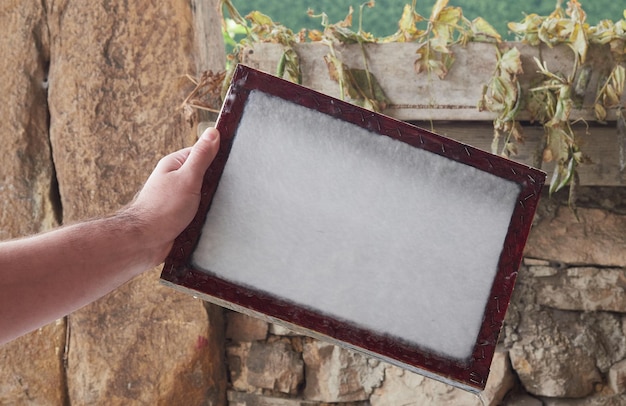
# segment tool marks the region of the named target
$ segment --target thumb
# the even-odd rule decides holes
[[[204,131],[192,148],[183,166],[186,169],[198,174],[203,175],[206,171],[218,152],[220,135],[217,129],[211,127]]]

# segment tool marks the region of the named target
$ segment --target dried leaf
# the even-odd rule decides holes
[[[394,34],[388,37],[381,39],[380,43],[395,42],[411,42],[417,40],[424,35],[424,31],[418,29],[416,25],[417,23],[426,20],[420,14],[416,13],[414,7],[406,3],[403,10],[403,13],[398,23],[398,31]]]
[[[500,34],[495,30],[491,24],[481,17],[478,17],[471,21],[471,29],[474,37],[490,39],[500,42],[501,38]]]
[[[498,154],[499,146],[499,141],[501,134],[499,130],[498,129],[494,129],[494,133],[491,145],[491,153],[494,154]]]
[[[597,121],[603,123],[606,121],[607,114],[606,110],[602,104],[600,103],[595,103],[594,106],[594,110],[595,116]]]
[[[520,52],[515,46],[504,53],[500,58],[498,63],[501,71],[505,72],[511,75],[523,74],[522,64],[520,54]]]
[[[578,0],[570,0],[568,3],[568,7],[565,13],[572,18],[571,19],[583,25],[586,19],[586,14]]]
[[[379,112],[384,110],[390,102],[375,76],[363,69],[350,69],[351,76],[354,79],[355,85],[365,97],[365,99],[369,100],[372,105],[372,109]]]
[[[344,81],[343,74],[343,64],[337,58],[330,54],[324,56],[325,63],[326,63],[330,78],[335,81],[342,85]]]
[[[444,9],[448,4],[449,0],[437,0],[433,7],[430,18],[430,22],[435,21],[439,19],[439,16]]]
[[[518,39],[528,43],[531,45],[535,46],[539,45],[540,41],[538,34],[539,28],[544,20],[544,18],[536,14],[530,14],[525,17],[523,21],[519,23],[512,22],[508,23],[508,28],[514,33],[518,35]]]
[[[592,69],[590,65],[586,65],[581,68],[575,83],[574,88],[574,94],[581,98],[585,97],[586,90],[591,78]]]
[[[323,35],[321,31],[317,30],[309,30],[308,35],[308,37],[311,41],[316,42],[320,41],[323,39]]]
[[[568,45],[578,56],[581,64],[585,62],[588,48],[588,43],[585,31],[582,24],[578,23],[573,26],[572,34],[571,32]]]
[[[618,109],[617,116],[617,137],[619,153],[619,161],[620,173],[623,173],[626,168],[626,120],[623,114],[622,109]]]
[[[438,40],[438,43],[444,43],[446,44],[454,42],[454,33],[462,16],[462,10],[458,7],[446,7],[440,11],[437,18],[431,21],[434,38]]]
[[[379,83],[371,73],[361,69],[351,69],[331,54],[327,54],[324,58],[329,72],[329,76],[340,85],[341,98],[346,100],[346,96],[352,102],[363,107],[379,112],[383,111],[386,107],[389,101]]]
[[[543,152],[542,158],[544,162],[552,162],[554,158],[552,151],[548,148],[545,148]]]
[[[258,11],[252,11],[252,12],[248,14],[245,18],[250,21],[254,24],[261,26],[267,26],[274,25],[274,23],[272,19],[268,16]]]

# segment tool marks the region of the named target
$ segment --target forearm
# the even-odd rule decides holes
[[[213,128],[207,129],[193,147],[182,149],[161,159],[136,198],[127,208],[110,217],[93,220],[61,228],[41,235],[0,244],[0,344],[68,314],[108,293],[140,273],[157,265],[165,258],[175,239],[193,219],[198,207],[203,176],[219,149],[219,133]]]
[[[167,244],[158,243],[159,239],[154,237],[131,210],[126,210],[109,217],[63,227],[41,235],[0,244],[0,333],[0,344],[65,315],[108,293],[140,273],[158,264],[167,251]]]

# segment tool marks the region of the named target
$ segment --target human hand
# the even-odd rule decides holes
[[[148,179],[136,198],[125,211],[137,219],[144,232],[148,242],[155,248],[155,266],[162,262],[171,249],[174,240],[192,220],[199,206],[201,190],[204,174],[215,157],[219,148],[219,132],[214,128],[208,128],[201,136],[194,146],[177,151],[161,159]]]

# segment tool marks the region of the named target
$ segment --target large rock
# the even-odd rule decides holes
[[[0,24],[2,31],[0,38],[0,92],[2,99],[0,106],[0,191],[0,240],[23,236],[46,230],[57,225],[56,189],[48,135],[48,119],[46,70],[49,59],[49,50],[44,10],[41,1],[19,1],[9,0],[0,2]],[[0,405],[65,405],[66,396],[64,388],[63,358],[65,351],[65,323],[63,319],[0,347]]]
[[[231,380],[234,389],[244,392],[255,392],[267,390],[295,395],[304,380],[304,364],[300,353],[294,350],[288,339],[282,339],[271,343],[261,342],[244,342],[227,346],[228,363],[230,368]]]
[[[252,317],[239,312],[227,311],[226,314],[226,327],[225,336],[227,340],[248,342],[264,340],[267,338],[269,328],[268,323],[258,318]]]
[[[553,397],[584,398],[594,393],[603,382],[603,374],[607,373],[611,366],[626,356],[626,342],[622,329],[622,317],[611,313],[601,312],[580,313],[549,308],[537,304],[538,291],[534,277],[523,267],[520,271],[520,278],[507,316],[504,341],[508,348],[513,367],[520,379],[522,385],[528,392],[537,396]]]
[[[551,210],[547,208],[548,203],[544,202],[538,212],[536,223],[532,229],[525,251],[526,256],[535,258],[544,259],[570,264],[586,264],[600,266],[626,266],[626,252],[623,248],[626,244],[626,216],[595,208],[579,208],[577,212],[578,216],[570,209],[562,206],[557,209]]]
[[[48,11],[51,51],[49,99],[51,119],[50,135],[59,184],[64,221],[70,222],[114,211],[129,202],[162,156],[194,142],[195,134],[184,122],[179,107],[192,85],[184,75],[196,76],[196,40],[194,35],[192,2],[181,0],[153,3],[102,0],[88,3],[56,2]],[[138,278],[102,300],[87,307],[69,317],[70,349],[67,384],[72,404],[171,404],[175,401],[185,404],[225,404],[225,374],[222,361],[223,326],[218,312],[208,317],[203,303],[160,286],[156,270]]]
[[[67,404],[67,399],[64,382],[63,359],[66,354],[65,330],[65,321],[62,319],[5,345],[0,350],[0,405],[46,405],[59,406]]]
[[[614,393],[618,394],[622,394],[626,392],[626,360],[623,360],[611,366],[608,375],[608,382],[610,386]]]
[[[595,394],[583,399],[566,399],[544,398],[540,405],[544,406],[622,406],[626,404],[626,396],[622,395],[614,395],[599,393],[601,394]],[[517,406],[517,403],[514,404]]]
[[[310,339],[306,339],[303,350],[303,356],[306,367],[306,385],[304,389],[304,398],[308,400],[314,400],[331,403],[360,401],[367,400],[375,388],[381,385],[384,378],[385,364],[377,360],[326,342]]]
[[[454,405],[477,406],[495,406],[501,404],[506,394],[513,388],[515,379],[513,375],[507,353],[499,350],[494,355],[488,380],[484,391],[477,395],[429,378],[392,366],[386,368],[384,382],[379,388],[375,389],[370,399],[371,406],[400,405],[412,406],[425,405]]]
[[[216,392],[224,388],[224,383],[215,379],[219,375],[215,370],[221,367],[220,357],[221,347],[215,345],[212,335],[211,324],[219,324],[221,320],[209,320],[205,312],[203,303],[161,286],[149,292],[142,285],[149,283],[156,285],[158,273],[150,272],[133,281],[82,311],[75,313],[69,318],[70,340],[68,383],[70,399],[79,404],[156,404],[204,404],[207,394],[216,406],[223,395]],[[172,315],[172,308],[176,310],[177,316]]]
[[[574,267],[563,269],[559,267],[543,266],[530,266],[529,271],[536,276],[537,300],[539,304],[565,310],[590,311],[604,311],[626,313],[626,269],[620,268]]]
[[[477,395],[439,382],[394,366],[386,366],[384,384],[379,388],[375,390],[370,399],[371,406],[400,405],[412,406],[429,405],[450,405],[454,404],[472,406],[479,406],[483,404]]]
[[[0,60],[0,91],[2,95],[0,129],[0,197],[0,240],[22,236],[45,230],[57,225],[54,173],[48,134],[47,71],[49,53],[45,14],[40,1],[14,1],[8,0],[0,4],[0,23],[3,29],[0,39],[0,49],[2,53]]]
[[[319,402],[302,400],[301,399],[276,397],[259,394],[247,393],[232,391],[228,391],[228,405],[231,406],[320,406]],[[353,405],[345,405],[349,406]]]

